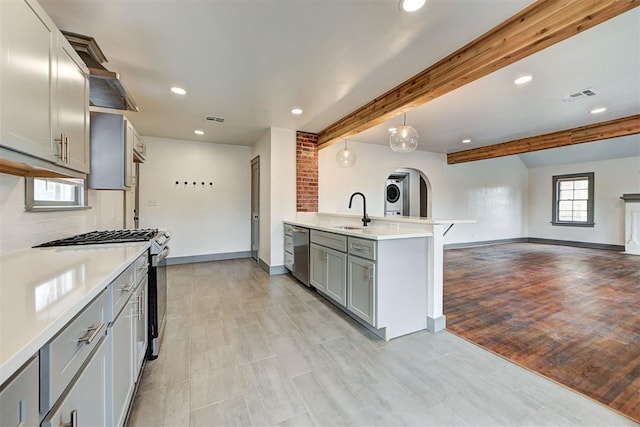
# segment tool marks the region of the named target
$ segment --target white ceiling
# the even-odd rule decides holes
[[[398,11],[396,0],[135,0],[124,1],[39,0],[61,29],[94,37],[110,61],[106,67],[119,73],[140,107],[140,112],[128,114],[142,135],[250,145],[270,126],[317,132],[460,47],[529,5],[533,0],[429,0],[423,9],[413,15]],[[408,121],[419,130],[422,150],[445,153],[620,117],[640,113],[640,7],[409,112]],[[386,144],[390,125],[400,123],[398,117],[352,138],[362,142]],[[569,104],[562,103],[561,96],[593,86],[601,92],[597,96]],[[522,73],[533,73],[534,81],[522,87],[515,87],[511,81]],[[588,114],[589,108],[605,104],[609,111],[595,118]],[[224,124],[204,123],[203,116],[209,114],[226,118]],[[175,84],[189,91],[183,98],[168,91]],[[293,107],[304,108],[303,116],[292,116],[289,111]],[[473,138],[472,144],[461,146],[461,138]],[[193,135],[193,129],[204,129],[204,136]]]

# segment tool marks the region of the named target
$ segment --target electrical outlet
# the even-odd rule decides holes
[[[148,201],[148,206],[157,206],[158,204],[157,205],[157,201],[158,200],[154,199],[149,198]]]

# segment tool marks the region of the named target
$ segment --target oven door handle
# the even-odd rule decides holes
[[[167,258],[170,252],[170,248],[169,246],[165,246],[159,254],[153,256],[152,259],[152,266],[155,267],[162,261]]]

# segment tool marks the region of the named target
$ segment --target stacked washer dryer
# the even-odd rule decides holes
[[[386,187],[385,212],[385,216],[409,216],[409,174],[394,174],[389,176],[386,182]]]

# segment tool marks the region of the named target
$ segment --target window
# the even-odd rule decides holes
[[[558,225],[594,227],[594,173],[587,173],[553,176],[553,202],[552,225]]]
[[[87,203],[85,179],[76,178],[33,178],[29,177],[25,178],[26,186],[26,210],[31,211],[46,211],[61,210],[84,209],[88,208]]]

